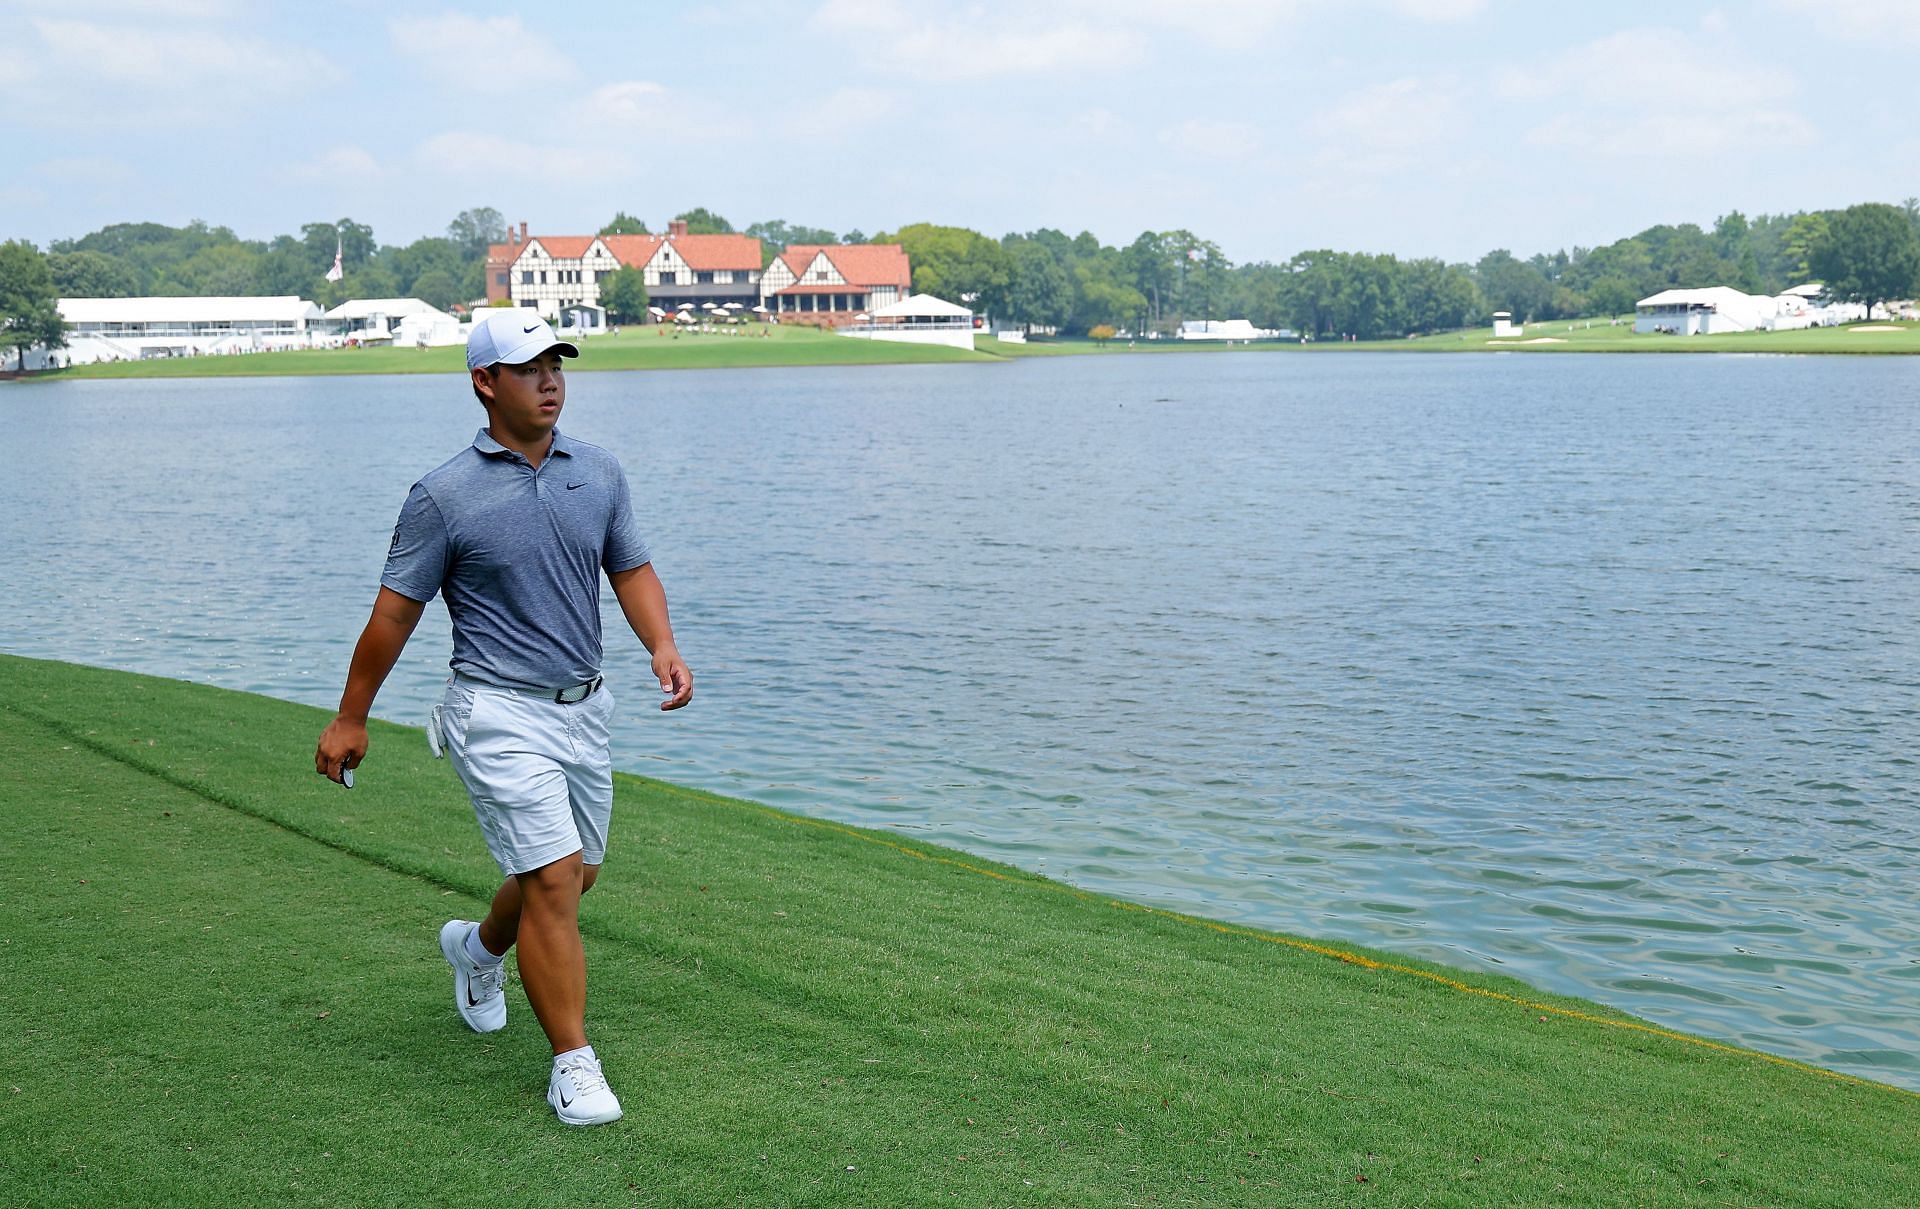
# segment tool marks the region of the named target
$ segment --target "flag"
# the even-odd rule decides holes
[[[337,237],[336,248],[336,256],[332,266],[325,276],[325,281],[334,282],[341,280],[343,276],[342,257],[342,246],[340,241]]]

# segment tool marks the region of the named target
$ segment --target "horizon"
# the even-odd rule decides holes
[[[46,246],[120,222],[205,223],[257,241],[349,216],[393,246],[440,233],[459,211],[488,206],[536,234],[591,234],[623,210],[660,229],[673,214],[703,206],[740,228],[767,220],[871,234],[922,221],[971,228],[991,237],[1051,227],[1123,247],[1144,231],[1193,230],[1238,263],[1275,262],[1315,247],[1471,262],[1499,247],[1521,256],[1606,244],[1652,226],[1901,200],[1920,189],[1884,166],[1920,162],[1920,144],[1893,105],[1825,82],[1899,78],[1920,43],[1920,6],[1829,10],[1803,0],[1752,0],[1665,21],[1526,11],[1502,0],[1226,0],[1204,7],[1068,0],[1035,7],[990,2],[927,17],[895,0],[734,4],[658,13],[603,6],[565,25],[524,4],[388,17],[366,0],[348,0],[345,20],[316,27],[296,9],[253,10],[232,0],[10,0],[0,8],[0,35],[18,51],[0,78],[0,106],[26,130],[25,113],[59,113],[61,145],[25,155],[0,193],[0,235]],[[496,60],[512,47],[502,88],[470,66]]]

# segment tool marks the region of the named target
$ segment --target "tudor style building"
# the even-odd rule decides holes
[[[683,222],[675,221],[666,235],[531,236],[524,221],[507,242],[489,247],[486,266],[487,300],[532,308],[548,319],[562,319],[570,309],[599,306],[599,282],[608,274],[624,266],[643,269],[652,304],[670,312],[684,302],[699,307],[732,302],[748,309],[760,300],[762,249],[759,239],[741,235],[689,235]]]
[[[764,306],[781,321],[837,327],[853,323],[856,317],[905,299],[910,293],[911,276],[909,260],[903,248],[898,244],[870,245],[794,245],[770,262],[758,285]]]

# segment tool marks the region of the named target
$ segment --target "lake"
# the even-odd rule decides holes
[[[837,820],[910,832],[1104,893],[1224,920],[1380,946],[1607,1002],[1667,1025],[1920,1089],[1920,777],[1920,364],[1910,359],[1253,353],[1036,359],[1015,364],[572,375],[565,431],[613,450],[625,463],[699,690],[690,710],[659,715],[643,652],[609,607],[609,669],[622,701],[615,760],[624,768]],[[0,389],[14,466],[0,483],[1,650],[186,678],[332,707],[408,485],[468,442],[484,415],[457,378],[70,382]],[[437,602],[377,704],[377,714],[418,725],[446,674],[446,615]]]

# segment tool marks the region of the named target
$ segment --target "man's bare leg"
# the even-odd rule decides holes
[[[489,953],[503,957],[516,942],[523,905],[523,898],[518,877],[508,877],[503,882],[493,899],[488,914],[479,924],[479,940]],[[591,889],[600,870],[600,865],[582,865],[582,894]]]
[[[579,900],[585,884],[584,869],[579,852],[540,868],[517,876],[520,905],[515,940],[519,948],[519,970],[526,993],[556,1055],[585,1046],[584,1015],[586,995],[586,966],[578,925]]]

